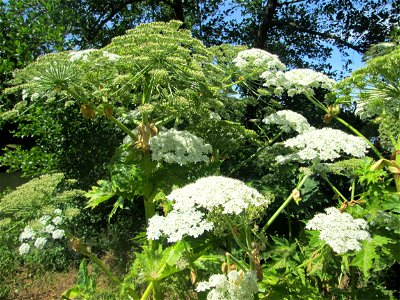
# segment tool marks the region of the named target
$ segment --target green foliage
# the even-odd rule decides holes
[[[78,274],[77,285],[69,289],[62,294],[62,299],[92,299],[92,295],[95,294],[96,287],[97,281],[96,274],[90,275],[88,272],[86,259],[83,259],[80,264]]]
[[[366,66],[354,72],[351,76],[342,81],[338,86],[340,90],[341,96],[337,99],[338,103],[344,103],[348,105],[355,101],[357,108],[356,112],[363,118],[368,119],[375,119],[375,122],[379,124],[379,132],[380,144],[389,151],[399,148],[400,134],[398,125],[400,121],[399,116],[399,100],[400,94],[399,89],[400,85],[399,80],[400,75],[399,71],[400,63],[400,46],[395,46],[383,55],[374,57],[366,62]],[[352,96],[356,93],[355,97]]]

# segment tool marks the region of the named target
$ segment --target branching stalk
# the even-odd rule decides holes
[[[277,210],[274,214],[268,221],[264,226],[261,231],[261,234],[265,234],[265,233],[267,229],[275,220],[286,207],[291,201],[293,198],[293,193],[291,193],[284,202]],[[308,179],[309,175],[304,175],[304,176],[300,181],[296,187],[296,189],[300,189],[307,179]]]

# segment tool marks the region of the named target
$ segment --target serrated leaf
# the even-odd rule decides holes
[[[362,249],[358,252],[352,261],[350,265],[358,267],[366,278],[369,278],[370,274],[370,270],[372,269],[374,262],[374,260],[378,260],[379,256],[376,252],[376,245],[374,241],[373,240],[371,241],[365,241],[364,240]]]
[[[112,186],[111,182],[104,180],[99,180],[98,183],[99,186],[94,186],[93,185],[92,190],[89,191],[84,195],[90,199],[86,207],[87,208],[94,208],[99,205],[99,204],[108,200],[113,197],[116,193],[112,190]]]

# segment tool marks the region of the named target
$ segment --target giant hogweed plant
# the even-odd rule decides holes
[[[120,150],[113,168],[111,181],[102,181],[87,194],[90,199],[88,206],[94,207],[117,196],[112,215],[128,201],[143,199],[148,226],[146,231],[147,239],[142,252],[137,254],[129,274],[122,281],[110,273],[82,242],[73,237],[73,247],[88,256],[103,269],[120,288],[120,296],[146,299],[152,295],[154,299],[163,299],[164,282],[175,276],[190,277],[200,294],[207,291],[207,299],[246,299],[287,296],[296,297],[347,296],[354,299],[364,291],[373,275],[373,263],[379,263],[375,271],[386,269],[397,260],[396,254],[398,227],[398,193],[393,192],[384,167],[396,175],[391,161],[385,160],[373,143],[340,117],[338,103],[326,105],[314,96],[314,88],[332,89],[334,81],[311,70],[287,70],[276,56],[255,48],[239,52],[231,47],[206,48],[186,31],[179,29],[179,22],[142,25],[115,39],[106,48],[49,54],[17,73],[12,91],[21,90],[32,101],[64,101],[78,105],[86,118],[105,117],[126,133],[127,137]],[[260,149],[277,144],[292,131],[299,135],[283,141],[288,154],[276,156],[277,165],[283,166],[288,162],[301,165],[297,186],[274,213],[267,210],[273,198],[247,186],[238,180],[220,176],[219,167],[226,153],[238,150],[230,145],[236,141],[255,143]],[[304,94],[313,103],[326,112],[326,122],[336,119],[356,135],[330,128],[316,129],[310,126],[305,118],[291,111],[281,111],[264,118],[266,133],[271,125],[280,128],[279,133],[265,141],[236,122],[240,87],[254,89],[256,82],[263,82],[265,87],[252,91],[259,96]],[[307,223],[308,238],[301,236],[295,241],[269,236],[268,227],[294,202],[301,206],[302,189],[314,174],[322,177],[340,199]],[[335,173],[349,178],[351,189],[350,199],[331,182],[328,173]],[[380,160],[374,164],[369,160],[362,160],[369,147]],[[222,273],[212,275],[210,270],[215,270],[222,265]],[[391,138],[397,151],[398,140]],[[217,128],[226,133],[219,137]],[[162,207],[163,215],[157,213]]]
[[[135,153],[138,159],[131,159],[140,165],[141,186],[137,188],[144,199],[147,220],[155,213],[155,207],[153,200],[157,193],[154,176],[154,172],[157,166],[151,158],[149,142],[151,137],[164,130],[163,126],[182,128],[199,124],[205,124],[211,114],[223,110],[224,103],[229,97],[227,91],[232,81],[216,63],[218,56],[201,44],[201,42],[191,37],[189,31],[179,30],[180,22],[172,22],[139,26],[125,35],[114,39],[111,44],[102,49],[92,49],[51,54],[41,57],[34,63],[16,73],[14,82],[17,86],[11,90],[21,89],[27,100],[18,106],[29,106],[30,101],[59,101],[79,106],[82,114],[87,118],[104,117],[114,123],[128,136],[127,141],[132,144],[130,159]],[[97,198],[92,191],[93,199],[89,205],[93,207],[108,198],[103,195]],[[218,149],[213,148],[214,161],[218,161]],[[108,191],[109,196],[122,189],[117,187]],[[124,173],[132,173],[137,167],[133,167]],[[187,164],[182,161],[176,161],[179,165]],[[100,187],[104,188],[107,184],[102,182]],[[122,204],[119,200],[117,207]]]

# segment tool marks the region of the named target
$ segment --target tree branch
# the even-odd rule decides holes
[[[182,0],[174,0],[170,1],[166,0],[161,0],[161,2],[163,2],[168,5],[173,9],[174,13],[174,19],[182,21],[183,23],[185,22],[185,18],[183,8],[183,4]]]
[[[130,0],[126,0],[118,4],[113,4],[111,11],[109,12],[107,17],[104,17],[108,14],[106,12],[98,18],[96,22],[97,24],[89,33],[86,39],[87,42],[93,42],[93,41],[96,37],[100,31],[107,22],[111,21],[111,19],[125,7],[129,4],[135,4],[133,3],[143,2],[141,1]]]
[[[356,51],[361,54],[365,53],[365,49],[362,47],[357,46],[350,43],[344,40],[339,37],[332,34],[328,32],[320,32],[304,27],[301,26],[293,22],[275,22],[274,25],[282,27],[286,27],[288,26],[292,28],[297,30],[297,31],[306,33],[326,39],[334,40],[337,44],[340,44]]]
[[[290,1],[278,3],[278,5],[276,6],[281,7],[287,5],[289,5],[297,3],[309,1],[307,0],[293,0],[295,1]]]

